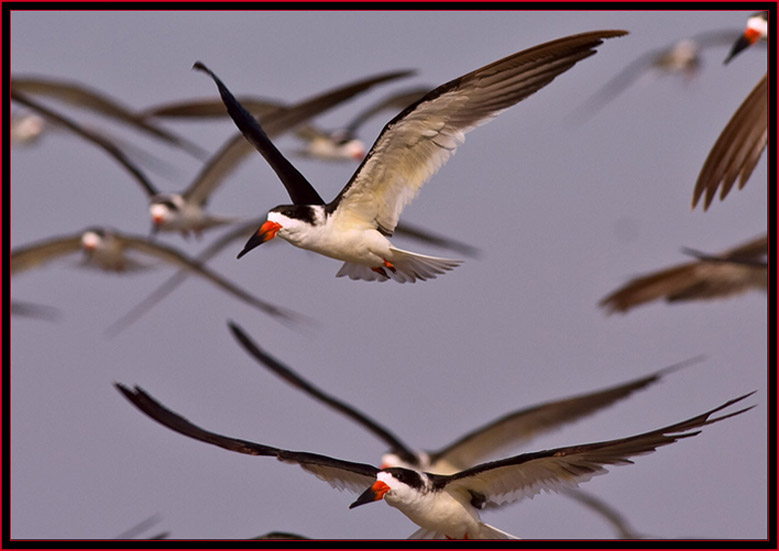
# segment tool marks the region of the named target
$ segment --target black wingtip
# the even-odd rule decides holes
[[[201,61],[197,61],[193,64],[192,69],[210,73],[210,71]]]

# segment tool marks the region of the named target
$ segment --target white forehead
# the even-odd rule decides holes
[[[101,243],[102,239],[96,232],[92,231],[87,231],[82,235],[81,242],[83,247],[92,249],[97,247]]]
[[[747,28],[754,31],[758,32],[761,38],[768,38],[768,24],[767,20],[763,18],[762,14],[758,14],[753,16],[748,19],[747,24]]]
[[[361,140],[353,139],[346,143],[341,146],[343,152],[346,156],[358,158],[365,155],[365,147]]]
[[[398,481],[391,474],[387,472],[382,471],[377,474],[377,480],[383,482],[389,486],[390,488],[394,488],[398,485]]]
[[[168,214],[169,210],[168,206],[160,203],[154,203],[150,205],[150,212],[152,216],[164,216]]]

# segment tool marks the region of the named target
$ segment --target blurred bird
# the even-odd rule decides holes
[[[721,298],[741,294],[753,289],[765,291],[767,287],[767,234],[714,256],[710,256],[691,251],[697,260],[681,264],[632,279],[626,284],[600,301],[599,306],[605,308],[608,314],[615,312],[625,313],[635,307],[662,298],[667,302],[675,302]]]
[[[39,96],[50,97],[75,106],[87,109],[128,125],[132,128],[165,141],[170,144],[181,148],[200,159],[204,159],[208,153],[199,146],[181,137],[138,116],[130,109],[124,106],[117,100],[103,93],[79,83],[42,77],[13,77],[11,81],[11,89],[29,96]]]
[[[767,72],[739,107],[725,127],[712,148],[702,168],[695,185],[692,203],[693,210],[705,192],[703,210],[707,210],[718,190],[721,201],[725,198],[737,180],[739,189],[743,188],[753,171],[767,145],[768,129],[768,90]],[[728,63],[734,56],[747,47],[760,41],[766,41],[768,37],[767,12],[759,12],[752,15],[747,22],[747,27],[742,35],[734,44],[724,63]]]
[[[33,268],[40,267],[51,261],[82,250],[84,254],[83,266],[97,268],[110,272],[126,272],[144,269],[150,267],[125,253],[135,251],[190,271],[210,281],[228,293],[281,321],[292,322],[301,319],[299,315],[255,297],[208,268],[194,261],[173,248],[142,237],[121,234],[111,229],[99,227],[92,227],[76,234],[54,237],[28,245],[14,248],[11,252],[10,261],[10,270],[11,276]]]
[[[264,366],[288,383],[353,420],[385,443],[390,450],[381,457],[381,468],[402,467],[444,475],[459,472],[508,450],[527,445],[534,438],[604,409],[657,382],[665,375],[701,359],[696,358],[667,367],[648,376],[619,385],[569,398],[552,401],[510,412],[470,432],[436,451],[415,450],[405,444],[389,430],[352,406],[318,388],[262,349],[235,323],[228,322],[231,331],[241,346]],[[615,528],[621,538],[638,539],[636,534],[616,511],[593,496],[570,496],[605,517]],[[566,495],[582,493],[579,491],[569,491]]]
[[[517,539],[511,535],[481,521],[479,515],[480,509],[496,507],[536,495],[543,490],[556,492],[574,488],[596,476],[607,472],[606,466],[633,463],[629,458],[653,452],[659,447],[699,434],[702,427],[748,411],[752,406],[714,417],[716,413],[754,394],[743,395],[695,417],[652,431],[630,437],[522,454],[487,463],[482,463],[451,475],[442,475],[399,467],[381,468],[366,464],[347,461],[313,453],[286,450],[225,436],[202,429],[162,405],[138,386],[131,389],[117,382],[114,386],[134,405],[149,417],[172,430],[189,437],[236,452],[253,455],[275,457],[282,462],[296,464],[339,490],[347,489],[360,495],[350,508],[384,499],[389,505],[398,509],[420,527],[409,539]]]
[[[396,92],[369,106],[357,114],[348,124],[341,128],[329,131],[318,128],[314,125],[308,124],[298,129],[294,135],[306,142],[305,147],[295,153],[304,156],[324,160],[362,160],[366,153],[364,143],[358,138],[357,133],[361,126],[378,114],[386,110],[394,110],[398,111],[417,101],[430,91],[430,87],[425,86],[406,89]]]
[[[36,142],[40,139],[44,132],[46,127],[46,123],[44,118],[34,113],[13,113],[11,117],[10,128],[10,133],[11,143],[22,145],[31,144]]]
[[[191,273],[187,270],[180,269],[138,303],[129,311],[109,326],[107,331],[111,334],[117,334],[136,321],[151,309],[157,305],[187,279]],[[453,250],[470,257],[477,257],[480,250],[468,244],[446,237],[436,235],[424,229],[405,223],[399,223],[395,230],[395,235],[402,236],[446,249]],[[258,225],[262,224],[264,218],[238,223],[232,229],[213,241],[193,259],[200,264],[204,264],[230,244],[241,239],[245,240],[253,234]]]
[[[153,231],[180,231],[185,237],[191,231],[198,235],[204,230],[235,221],[234,217],[216,216],[206,212],[205,207],[211,195],[238,166],[252,149],[239,134],[228,140],[206,163],[186,190],[180,193],[162,193],[113,141],[82,126],[12,89],[12,99],[52,119],[103,149],[123,165],[133,176],[148,196]],[[395,71],[374,76],[351,83],[323,93],[288,108],[278,108],[264,116],[270,134],[277,136],[318,114],[382,82],[408,75],[412,71]]]
[[[369,152],[350,180],[333,201],[325,203],[313,187],[276,148],[256,120],[239,104],[217,76],[198,61],[193,67],[208,73],[215,82],[232,118],[240,130],[265,158],[282,181],[294,204],[272,208],[267,219],[239,254],[239,258],[254,248],[278,235],[292,244],[346,262],[336,275],[356,279],[385,281],[391,278],[401,283],[433,278],[459,265],[460,261],[416,254],[395,248],[387,238],[395,228],[402,210],[416,195],[424,183],[447,161],[470,130],[489,121],[504,110],[532,94],[583,59],[596,53],[595,48],[608,38],[625,35],[626,31],[598,31],[566,37],[534,47],[507,57],[440,86],[406,108],[386,125]]]
[[[656,76],[682,75],[688,82],[698,75],[703,63],[703,50],[729,45],[740,35],[738,31],[721,29],[705,31],[677,41],[670,45],[646,52],[626,66],[572,113],[572,118],[580,120],[593,115],[614,99],[642,77],[652,74]]]

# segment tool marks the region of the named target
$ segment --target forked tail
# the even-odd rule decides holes
[[[342,277],[347,276],[352,280],[381,281],[392,279],[400,283],[414,282],[418,279],[424,281],[428,279],[433,279],[449,270],[451,270],[461,264],[462,260],[448,259],[417,254],[391,247],[392,257],[391,262],[394,269],[387,267],[377,271],[366,265],[348,262],[344,263],[335,277]]]

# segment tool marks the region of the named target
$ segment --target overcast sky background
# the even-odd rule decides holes
[[[605,42],[598,52],[528,99],[468,135],[466,142],[405,211],[400,219],[470,243],[483,253],[440,278],[411,285],[367,283],[334,277],[341,263],[282,243],[257,249],[237,262],[238,242],[213,260],[212,267],[263,298],[309,316],[318,323],[303,330],[291,329],[194,278],[118,337],[107,339],[104,330],[173,273],[169,267],[121,276],[79,268],[76,256],[14,278],[13,297],[59,308],[57,322],[12,318],[11,529],[12,538],[112,538],[155,512],[173,538],[249,538],[275,529],[318,538],[405,538],[417,528],[385,503],[348,510],[355,496],[337,491],[295,466],[222,450],[178,435],[146,418],[114,390],[111,383],[138,384],[166,405],[206,429],[270,445],[377,464],[385,446],[372,435],[261,369],[235,342],[225,323],[231,318],[262,346],[315,383],[373,416],[414,447],[437,448],[507,411],[620,383],[702,353],[707,359],[594,416],[534,441],[524,452],[628,436],[686,419],[752,390],[757,408],[582,485],[621,511],[638,531],[660,537],[757,538],[766,537],[767,300],[762,293],[700,304],[651,304],[624,315],[606,316],[596,302],[632,276],[685,261],[681,246],[719,253],[766,230],[766,159],[762,159],[746,187],[704,211],[689,209],[695,178],[720,131],[766,70],[767,50],[753,48],[723,67],[727,46],[707,51],[698,79],[645,78],[583,124],[571,124],[567,116],[618,71],[643,53],[700,31],[723,28],[742,29],[751,10],[727,12],[215,12],[13,12],[11,19],[11,72],[80,81],[139,109],[182,98],[215,97],[215,84],[190,66],[201,59],[234,91],[292,102],[369,74],[413,67],[419,75],[375,90],[318,119],[328,129],[344,123],[362,107],[407,84],[429,84],[431,88],[515,52],[566,35],[601,29],[626,29],[631,35]],[[11,245],[18,246],[99,223],[144,236],[150,227],[146,197],[133,179],[102,151],[65,132],[52,132],[33,146],[12,148]],[[485,521],[522,538],[610,538],[615,534],[602,519],[562,495],[545,495],[481,515]],[[211,197],[210,212],[254,218],[289,200],[281,184],[257,154]],[[201,165],[188,155],[76,109],[61,109],[81,120],[93,122],[172,163],[176,170],[167,176],[148,171],[161,190],[185,189]],[[292,159],[327,201],[336,195],[356,166]],[[211,152],[236,129],[227,120],[166,124]],[[222,232],[218,229],[188,243],[175,233],[159,238],[194,255]],[[399,247],[437,256],[459,255],[395,237]],[[385,113],[361,131],[369,145],[391,115]],[[277,140],[287,153],[299,146],[292,136]]]

